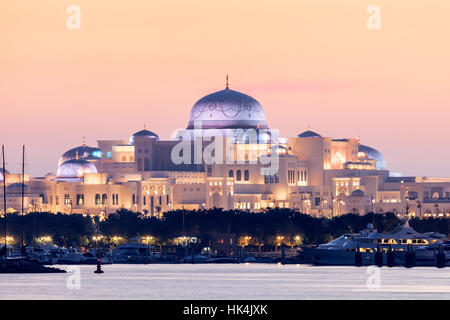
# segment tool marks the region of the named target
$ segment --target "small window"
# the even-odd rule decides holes
[[[315,206],[319,206],[321,201],[321,198],[319,197],[315,197],[315,202],[314,200]]]
[[[237,170],[236,175],[236,179],[237,181],[241,181],[241,170]]]
[[[244,173],[244,179],[245,181],[249,181],[249,170],[245,170]]]
[[[234,173],[233,170],[229,170],[229,177],[232,178],[234,177]]]
[[[80,206],[84,205],[84,195],[82,194],[77,194],[77,205]]]
[[[101,199],[100,194],[96,194],[95,199],[95,205],[100,205],[101,203]]]

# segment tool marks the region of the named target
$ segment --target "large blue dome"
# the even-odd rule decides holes
[[[245,94],[232,90],[228,88],[208,95],[200,99],[193,107],[190,113],[190,117],[187,129],[194,129],[194,123],[198,121],[202,124],[202,129],[256,128],[267,129],[267,125],[265,113],[263,108],[259,102],[253,98]]]

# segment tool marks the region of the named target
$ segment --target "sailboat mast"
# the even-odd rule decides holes
[[[7,214],[6,209],[7,211],[6,198],[6,175],[5,162],[5,158],[4,145],[2,145],[2,150],[3,170],[3,192],[4,212],[4,245],[6,250],[7,248]]]
[[[23,222],[24,216],[24,200],[25,180],[24,176],[25,164],[25,145],[23,145],[22,167],[22,197],[21,202],[22,200],[21,206],[22,204],[21,217],[21,249],[23,252],[24,244],[24,220]]]

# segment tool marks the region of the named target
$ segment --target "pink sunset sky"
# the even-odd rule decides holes
[[[446,0],[344,0],[224,0],[129,0],[125,1],[89,0],[2,0],[0,4],[0,142],[6,146],[8,170],[19,172],[22,143],[27,147],[27,171],[33,175],[55,172],[58,159],[66,150],[81,144],[84,135],[88,145],[96,145],[97,139],[126,139],[145,125],[164,139],[168,139],[174,129],[186,127],[191,106],[204,95],[225,88],[225,74],[230,74],[230,88],[250,94],[264,106],[269,126],[279,130],[282,137],[294,136],[310,127],[321,135],[342,138],[360,137],[362,143],[374,147],[384,154],[389,170],[407,175],[450,176],[450,130],[450,1]],[[72,31],[66,27],[67,7],[74,4],[81,8],[81,29]],[[381,30],[369,30],[366,25],[369,14],[365,11],[371,4],[381,7]]]

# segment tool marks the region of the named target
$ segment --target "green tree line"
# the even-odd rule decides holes
[[[159,243],[167,243],[170,239],[184,235],[207,238],[220,234],[233,234],[237,237],[250,237],[256,242],[268,244],[272,242],[275,237],[283,237],[283,242],[292,242],[294,238],[301,238],[301,243],[306,245],[323,243],[331,240],[345,233],[358,232],[366,227],[369,222],[380,232],[390,231],[401,223],[400,219],[392,213],[378,214],[370,213],[361,216],[353,214],[347,214],[330,219],[321,217],[314,217],[291,209],[281,208],[274,208],[255,213],[239,210],[224,210],[220,209],[198,210],[177,210],[166,212],[161,219],[123,209],[110,214],[101,222],[98,217],[93,218],[78,214],[69,215],[60,213],[56,214],[45,212],[33,212],[22,216],[17,213],[7,214],[7,235],[13,237],[16,242],[20,241],[23,227],[25,244],[33,244],[39,237],[50,236],[55,244],[66,246],[88,245],[94,235],[101,234],[106,238],[119,237],[130,239],[138,235],[145,236],[150,235],[156,238]],[[412,218],[409,224],[419,232],[438,232],[449,235],[449,219],[441,218],[430,218],[424,219]],[[0,238],[3,238],[4,217],[0,221]]]

